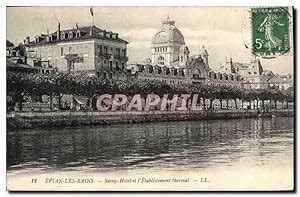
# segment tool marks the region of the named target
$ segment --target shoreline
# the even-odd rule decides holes
[[[77,126],[98,125],[128,124],[154,122],[177,121],[200,120],[223,119],[255,118],[262,117],[266,117],[279,116],[283,117],[290,116],[294,116],[294,109],[273,109],[269,111],[249,110],[223,109],[221,110],[193,111],[113,111],[109,112],[89,111],[68,111],[46,112],[21,112],[7,114],[7,130],[14,129],[50,128],[60,128]]]

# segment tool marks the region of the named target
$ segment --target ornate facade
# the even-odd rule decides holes
[[[77,23],[72,29],[62,30],[59,23],[58,26],[57,31],[53,33],[42,34],[37,36],[31,41],[28,36],[24,41],[26,46],[27,58],[27,63],[33,66],[50,67],[60,71],[68,71],[72,72],[81,71],[89,72],[90,74],[105,78],[120,79],[126,79],[126,64],[128,60],[127,55],[127,46],[128,42],[120,38],[119,37],[118,33],[114,33],[109,31],[103,30],[97,27],[93,26],[78,27]]]
[[[233,62],[231,57],[230,60],[225,62],[225,64],[220,66],[219,72],[230,74],[231,73],[235,73],[240,75],[243,80],[243,87],[249,89],[266,89],[272,87],[274,87],[283,90],[293,87],[293,79],[291,75],[275,75],[272,71],[266,70],[264,70],[259,59],[254,58],[249,62],[251,63],[245,63]]]
[[[185,44],[184,36],[176,26],[174,21],[172,21],[168,16],[167,19],[162,21],[161,27],[153,36],[151,44],[151,60],[142,64],[135,63],[129,64],[127,68],[131,71],[132,78],[133,77],[144,80],[158,80],[166,82],[170,84],[206,84],[216,86],[220,86],[222,85],[242,88],[242,80],[238,73],[218,73],[211,70],[209,66],[209,54],[203,45],[200,55],[190,56],[190,50]]]
[[[170,20],[169,17],[166,20],[162,21],[162,25],[160,29],[154,35],[152,41],[151,51],[152,57],[151,59],[153,64],[157,64],[161,66],[174,67],[183,67],[185,66],[189,56],[189,50],[185,43],[183,35],[175,25],[175,21]]]

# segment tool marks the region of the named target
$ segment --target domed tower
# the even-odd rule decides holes
[[[177,28],[175,25],[175,21],[170,20],[170,19],[168,16],[166,20],[162,21],[162,25],[160,29],[154,35],[152,41],[152,45],[151,49],[152,57],[151,59],[153,64],[157,65],[162,66],[174,67],[174,63],[179,61],[180,49],[181,46],[186,44],[185,43],[184,38],[182,34]]]
[[[202,46],[202,50],[201,50],[200,54],[203,59],[204,63],[206,64],[207,68],[209,68],[208,57],[209,55],[206,49],[205,50],[205,46]]]

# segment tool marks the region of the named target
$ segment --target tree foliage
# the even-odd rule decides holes
[[[49,74],[33,74],[9,72],[7,74],[7,93],[12,99],[15,104],[17,102],[22,103],[24,95],[36,96],[49,95],[51,100],[54,97],[60,99],[63,94],[80,95],[88,97],[90,101],[97,94],[102,94],[107,93],[111,94],[122,93],[131,96],[135,94],[140,94],[143,96],[153,93],[161,96],[164,94],[198,94],[201,98],[210,100],[210,102],[216,99],[221,101],[226,99],[228,108],[228,102],[231,98],[235,103],[237,99],[241,100],[250,101],[259,100],[264,101],[268,100],[277,101],[293,101],[294,97],[294,93],[292,88],[282,91],[274,89],[266,90],[247,90],[223,86],[210,86],[203,84],[184,84],[170,85],[164,82],[155,80],[119,80],[103,79],[93,76],[75,74],[62,72],[57,72]]]

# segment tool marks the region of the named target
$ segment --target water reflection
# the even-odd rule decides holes
[[[293,117],[278,118],[241,119],[233,120],[220,120],[154,123],[85,127],[70,128],[55,130],[32,130],[8,132],[7,144],[8,148],[7,159],[9,171],[32,169],[45,170],[51,169],[62,170],[102,170],[148,168],[155,170],[182,170],[194,168],[208,168],[220,165],[248,165],[252,166],[263,165],[276,161],[284,164],[291,161],[293,153]]]

